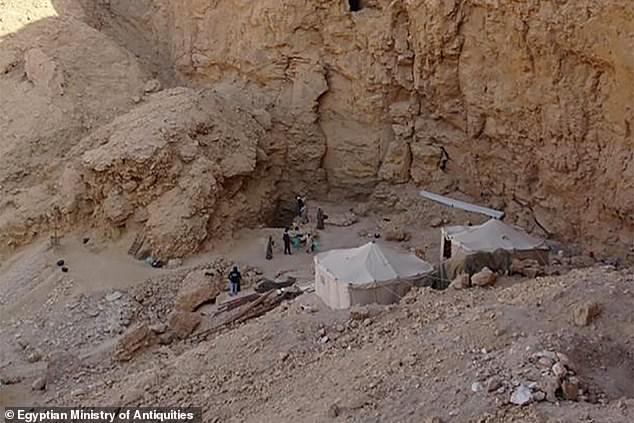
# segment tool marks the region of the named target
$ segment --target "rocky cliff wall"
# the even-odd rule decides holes
[[[28,145],[42,163],[51,155],[36,146],[45,138],[56,157],[52,162],[58,174],[70,148],[92,131],[134,107],[143,95],[143,81],[156,76],[167,86],[187,85],[212,89],[246,109],[263,132],[258,137],[260,172],[272,172],[270,188],[255,183],[256,192],[365,195],[384,185],[409,183],[439,192],[463,191],[484,203],[503,208],[521,225],[568,239],[614,247],[629,247],[634,236],[634,143],[632,132],[634,93],[634,14],[629,0],[362,0],[360,11],[351,12],[348,0],[141,0],[27,0],[48,13],[53,10],[61,17],[33,23],[13,34],[15,24],[0,26],[5,38],[0,45],[0,79],[6,112],[0,118],[3,133],[0,151],[17,157]],[[1,203],[4,216],[22,216],[19,195],[40,198],[47,205],[54,189],[40,182],[48,168],[29,164],[34,172],[0,171],[2,188],[20,191]],[[105,55],[93,54],[93,42],[108,47]],[[39,3],[50,3],[52,8],[42,9]]]
[[[178,77],[193,84],[212,86],[221,82],[240,86],[243,92],[259,93],[262,107],[270,111],[276,124],[289,128],[288,145],[299,168],[324,169],[329,186],[361,193],[383,180],[393,183],[411,182],[437,191],[461,190],[523,218],[523,224],[574,239],[596,240],[613,244],[628,244],[634,235],[634,141],[632,135],[634,92],[634,12],[628,0],[513,1],[509,0],[457,0],[361,1],[362,10],[351,13],[347,1],[245,0],[171,2],[168,41]]]

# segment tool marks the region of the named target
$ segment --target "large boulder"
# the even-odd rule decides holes
[[[200,323],[202,319],[199,313],[175,310],[168,316],[168,326],[173,336],[179,339],[185,339],[193,332]]]
[[[177,294],[175,302],[175,309],[190,312],[195,311],[199,306],[216,298],[220,291],[217,283],[213,283],[203,270],[197,270],[189,273],[183,281],[182,285]]]
[[[120,361],[128,361],[133,357],[135,353],[152,345],[157,340],[155,333],[145,324],[139,324],[127,330],[117,343],[115,350],[115,358]]]

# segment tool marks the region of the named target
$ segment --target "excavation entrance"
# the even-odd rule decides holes
[[[351,12],[355,12],[361,10],[363,6],[361,0],[348,0],[349,6],[349,8]]]
[[[270,218],[267,223],[269,227],[277,228],[281,228],[292,227],[293,221],[297,214],[296,209],[296,203],[293,201],[286,201],[278,200],[275,210],[273,214]]]

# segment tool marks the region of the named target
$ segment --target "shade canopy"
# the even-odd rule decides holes
[[[443,228],[444,237],[451,240],[452,244],[456,244],[462,249],[468,251],[483,251],[490,252],[500,249],[515,251],[544,250],[548,249],[544,240],[532,236],[512,226],[506,224],[498,220],[492,219],[481,225],[475,226],[454,226]]]
[[[398,253],[373,243],[369,243],[358,248],[333,250],[322,253],[315,256],[315,286],[317,295],[330,307],[334,309],[343,309],[356,305],[375,304],[389,304],[397,302],[414,286],[425,279],[426,275],[432,272],[433,266],[413,255]]]
[[[357,285],[385,281],[414,279],[432,271],[432,266],[428,263],[411,254],[403,254],[381,248],[378,244],[371,242],[360,247],[351,249],[333,250],[320,254],[316,258],[316,263],[330,273],[336,280]]]

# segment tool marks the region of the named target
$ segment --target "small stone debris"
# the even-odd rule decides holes
[[[45,389],[47,384],[46,378],[44,377],[38,377],[32,384],[32,390],[36,391],[40,391]]]
[[[61,271],[65,273],[67,273],[69,271],[68,267],[64,266],[62,268],[61,266]]]
[[[456,278],[450,283],[450,288],[458,290],[465,289],[469,287],[470,285],[470,279],[468,274],[463,273],[456,276]]]
[[[430,226],[434,228],[439,227],[443,224],[443,220],[439,217],[434,217],[430,222]]]
[[[540,389],[546,394],[546,399],[550,402],[557,402],[557,392],[560,386],[560,380],[553,376],[545,376],[540,383]]]
[[[333,418],[335,418],[339,416],[341,411],[338,405],[336,404],[332,404],[328,409],[327,413],[328,417]]]
[[[167,325],[166,325],[162,323],[157,323],[159,324],[156,324],[149,326],[149,329],[153,332],[157,334],[162,334],[166,332],[167,330]]]
[[[147,93],[151,93],[156,92],[161,90],[161,82],[156,79],[152,79],[148,81],[147,81],[144,87],[144,92]]]
[[[578,384],[573,381],[568,380],[563,382],[561,386],[563,393],[565,399],[572,401],[577,401],[579,396],[579,389]]]
[[[29,345],[25,340],[21,339],[16,335],[16,342],[19,348],[23,350],[27,349],[29,346]]]
[[[175,258],[176,259],[172,259],[168,260],[166,267],[168,269],[175,269],[182,266],[183,262],[181,259]]]
[[[471,386],[471,391],[475,393],[482,391],[484,388],[483,384],[479,382],[473,382]]]
[[[289,358],[289,353],[287,352],[284,352],[280,353],[280,361],[284,362],[285,361]]]
[[[300,304],[300,309],[305,312],[311,313],[315,313],[319,311],[317,308],[309,305]]]
[[[350,318],[353,320],[358,321],[362,321],[368,318],[370,314],[368,310],[364,309],[352,309],[350,312]]]
[[[502,385],[502,381],[499,377],[495,376],[494,376],[487,380],[486,385],[487,392],[491,392],[495,391],[501,387]]]
[[[528,404],[533,400],[533,396],[530,388],[524,385],[519,385],[512,394],[510,400],[511,403],[517,405],[524,405]]]
[[[573,371],[576,371],[576,366],[574,363],[566,354],[558,352],[556,355],[557,359],[567,368]]]
[[[116,301],[117,300],[123,296],[122,292],[116,291],[112,293],[106,295],[105,299],[110,302]]]
[[[518,274],[527,277],[531,279],[544,274],[544,268],[537,260],[531,259],[526,259],[522,260],[518,259],[513,259],[511,266],[511,273]]]
[[[588,326],[594,319],[600,315],[601,311],[601,305],[595,302],[591,301],[580,305],[576,307],[574,311],[573,318],[575,325],[582,327],[584,326]]]
[[[61,259],[57,261],[56,264],[59,267],[63,266],[65,263],[66,262],[62,259]]]
[[[4,376],[0,375],[0,385],[11,385],[20,383],[24,379],[20,376],[16,375],[6,375]]]
[[[565,377],[567,373],[567,371],[565,367],[561,362],[556,362],[552,367],[552,371],[556,377],[557,377],[561,379]]]
[[[396,227],[388,229],[385,233],[385,239],[388,241],[405,242],[411,239],[411,235],[403,229]]]
[[[324,336],[320,337],[318,342],[321,344],[324,344],[329,342],[330,338],[327,336]]]
[[[39,362],[42,358],[41,354],[35,350],[27,355],[27,361],[30,363],[34,363]]]

